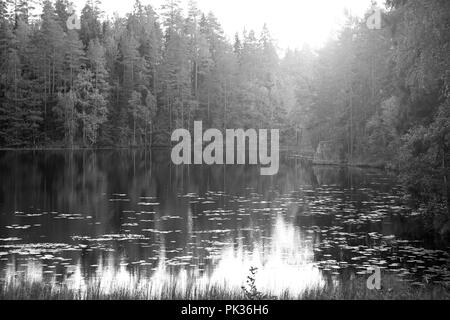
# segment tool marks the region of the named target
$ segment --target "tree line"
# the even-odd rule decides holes
[[[228,42],[219,23],[214,15],[201,13],[194,1],[189,2],[187,16],[184,16],[178,0],[166,1],[159,16],[150,5],[146,6],[136,1],[132,12],[123,17],[115,16],[111,19],[102,19],[100,3],[89,0],[81,11],[81,30],[68,30],[66,22],[69,17],[68,0],[44,1],[41,16],[31,17],[31,0],[18,0],[13,2],[8,0],[0,7],[1,30],[1,76],[0,146],[33,146],[46,145],[83,146],[137,146],[166,145],[174,128],[192,128],[193,120],[202,120],[211,127],[224,128],[232,125],[246,127],[266,127],[270,124],[279,125],[287,118],[281,111],[282,93],[275,83],[278,59],[274,43],[267,28],[258,36],[252,31],[237,35],[234,45]]]
[[[309,79],[301,93],[303,103],[301,117],[305,127],[310,126],[313,144],[317,145],[318,141],[330,140],[335,145],[340,147],[341,157],[350,163],[378,163],[386,164],[399,171],[402,180],[415,199],[430,205],[433,213],[444,211],[450,215],[450,75],[450,2],[443,0],[387,0],[382,30],[369,30],[366,23],[369,12],[363,20],[349,16],[336,40],[330,42],[318,52],[310,69]]]

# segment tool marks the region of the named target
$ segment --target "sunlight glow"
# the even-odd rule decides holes
[[[7,284],[19,285],[23,279],[29,283],[38,283],[44,281],[53,286],[55,291],[66,286],[84,297],[88,290],[98,290],[98,293],[111,294],[119,292],[133,296],[138,294],[142,297],[156,299],[171,297],[173,292],[177,297],[192,298],[199,294],[209,292],[209,289],[233,292],[237,295],[242,294],[242,288],[247,286],[246,281],[250,267],[258,268],[255,278],[257,289],[261,292],[270,296],[281,296],[286,293],[297,296],[309,289],[323,288],[326,282],[321,272],[314,263],[313,247],[311,242],[303,238],[299,229],[285,220],[282,216],[278,216],[274,225],[271,240],[258,241],[252,246],[244,246],[241,242],[238,246],[230,245],[224,246],[213,260],[211,265],[206,267],[205,272],[200,272],[199,267],[188,270],[184,265],[177,269],[166,260],[164,246],[160,247],[161,252],[157,266],[153,269],[150,278],[143,274],[137,269],[133,270],[127,267],[126,259],[122,256],[118,261],[112,254],[104,258],[100,257],[95,265],[85,266],[80,259],[75,265],[71,265],[64,276],[64,286],[58,286],[58,281],[54,273],[45,274],[45,265],[40,261],[27,260],[21,273],[22,277],[17,277],[17,271],[11,262],[5,272],[4,278]],[[84,276],[86,268],[97,270],[95,275],[89,278]]]
[[[249,30],[254,29],[258,36],[263,26],[266,22],[273,38],[278,40],[279,49],[300,48],[305,44],[315,48],[320,47],[331,37],[345,19],[344,11],[348,10],[352,15],[362,17],[371,6],[371,0],[319,0],[315,1],[307,0],[197,0],[198,6],[205,13],[211,11],[216,15],[229,39],[233,39],[236,32],[241,33],[244,29]],[[115,11],[122,16],[132,10],[134,1],[126,1],[108,0],[101,3],[106,15],[112,16]],[[143,4],[150,4],[159,12],[161,6],[166,0],[141,0]],[[79,12],[87,0],[73,0]],[[187,7],[188,0],[181,0],[183,8]],[[375,1],[381,4],[381,0]]]

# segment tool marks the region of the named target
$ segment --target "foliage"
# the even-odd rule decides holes
[[[105,144],[115,146],[147,146],[156,143],[168,145],[170,133],[177,127],[192,128],[194,120],[203,120],[209,124],[220,128],[236,126],[255,127],[272,125],[280,127],[286,123],[288,116],[280,107],[286,93],[295,90],[290,84],[277,80],[281,75],[278,69],[279,61],[274,42],[265,26],[260,38],[253,32],[245,33],[241,48],[237,50],[228,42],[218,21],[212,13],[204,14],[197,7],[195,1],[190,1],[186,16],[178,1],[167,0],[158,16],[151,6],[145,6],[137,0],[131,13],[124,17],[104,18],[98,1],[89,0],[81,11],[81,30],[67,30],[68,0],[43,1],[41,16],[29,19],[27,12],[18,10],[31,4],[25,0],[16,2],[9,1],[2,6],[0,41],[2,47],[1,82],[2,104],[0,108],[0,146],[43,145],[59,141],[70,147],[75,145],[96,146]]]
[[[267,295],[259,291],[256,286],[256,276],[258,269],[259,268],[251,267],[249,271],[250,271],[250,275],[247,278],[247,288],[246,286],[242,286],[242,288],[245,298],[249,300],[262,300],[267,299]]]
[[[450,188],[449,183],[450,171],[449,167],[450,155],[449,149],[450,145],[450,120],[449,105],[445,104],[440,109],[434,121],[428,127],[422,126],[416,127],[410,130],[403,138],[403,145],[400,155],[402,166],[402,175],[405,182],[411,192],[420,200],[428,201],[447,202],[447,209],[450,214]]]

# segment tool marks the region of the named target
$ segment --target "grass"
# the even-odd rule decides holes
[[[409,283],[400,281],[393,276],[387,275],[383,278],[381,290],[367,290],[365,278],[360,278],[338,285],[328,285],[322,288],[311,289],[300,295],[291,295],[288,291],[278,296],[274,296],[269,293],[260,294],[254,281],[249,291],[245,289],[228,290],[215,286],[207,286],[201,289],[194,284],[189,285],[181,291],[175,286],[160,287],[157,294],[152,293],[154,291],[150,284],[139,285],[139,287],[113,287],[106,291],[97,283],[91,283],[83,290],[77,290],[71,289],[64,285],[37,283],[32,283],[22,280],[18,280],[0,286],[0,300],[7,300],[252,300],[269,299],[292,300],[450,300],[450,289],[440,284],[428,284],[421,286],[416,286]]]
[[[313,300],[450,300],[450,288],[444,286],[440,284],[424,284],[420,286],[414,285],[409,282],[401,281],[395,276],[385,274],[383,277],[381,290],[368,290],[365,277],[359,278],[353,281],[348,281],[341,285],[337,286],[326,286],[321,289],[316,289],[305,292],[300,299]],[[280,297],[283,298],[290,298],[288,297]]]

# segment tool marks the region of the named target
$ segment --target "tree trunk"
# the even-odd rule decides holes
[[[446,195],[446,197],[447,213],[450,218],[450,190],[449,179],[450,179],[446,161],[447,150],[448,151],[446,147],[444,146],[443,150],[443,154],[442,165],[444,172],[443,176],[444,182],[444,188]]]
[[[135,110],[133,117],[133,145],[136,146],[136,112]]]

